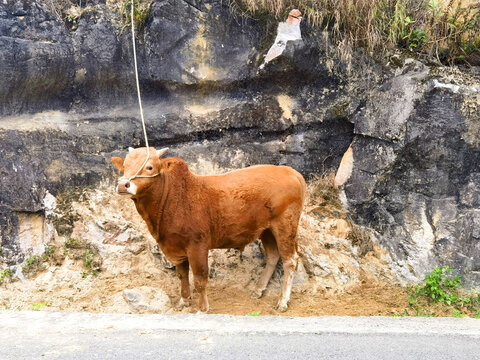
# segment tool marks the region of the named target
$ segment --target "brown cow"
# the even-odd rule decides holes
[[[269,165],[254,166],[216,176],[198,176],[189,171],[187,164],[180,158],[161,158],[168,148],[157,151],[151,146],[149,160],[145,163],[147,148],[130,149],[125,159],[113,156],[112,161],[124,175],[119,181],[117,188],[119,194],[130,195],[139,213],[146,223],[150,232],[167,258],[176,266],[177,274],[181,281],[181,298],[178,306],[188,305],[190,296],[189,265],[193,271],[195,287],[199,294],[199,310],[205,312],[209,309],[206,288],[209,273],[208,262],[209,249],[222,248],[233,248],[240,249],[260,237],[266,253],[267,263],[261,275],[253,295],[257,298],[261,297],[273,273],[279,258],[283,259],[284,279],[281,297],[276,308],[284,312],[288,306],[294,273],[298,262],[296,234],[305,196],[305,182],[301,174],[289,167]]]

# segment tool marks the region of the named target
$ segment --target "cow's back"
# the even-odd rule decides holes
[[[278,205],[278,202],[288,201],[289,202],[299,202],[303,204],[305,193],[305,181],[300,173],[288,166],[262,165],[257,165],[243,169],[234,171],[218,176],[211,177],[214,185],[218,190],[223,191],[229,194],[233,197],[237,197],[241,196],[245,199],[269,199],[273,205]]]
[[[262,231],[270,226],[271,222],[288,210],[299,217],[303,206],[305,191],[305,182],[301,174],[288,166],[258,165],[217,176],[203,177],[207,182],[207,187],[212,190],[211,201],[209,205],[213,222],[213,227],[218,238],[213,240],[213,247],[233,247],[243,242],[248,243],[260,235]]]

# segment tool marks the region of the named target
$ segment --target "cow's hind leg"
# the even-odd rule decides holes
[[[271,278],[280,257],[277,246],[276,241],[271,231],[267,228],[260,237],[266,254],[266,265],[259,279],[255,289],[252,295],[252,298],[260,298],[266,288],[268,283]]]
[[[208,266],[208,249],[205,255],[201,252],[194,252],[194,254],[191,258],[190,256],[189,259],[194,277],[194,285],[199,295],[199,310],[202,312],[206,312],[209,310],[209,306],[206,289],[208,278],[209,271]]]
[[[291,208],[291,212],[287,211],[272,227],[272,231],[277,241],[278,250],[283,262],[284,274],[284,280],[282,288],[282,294],[277,305],[277,309],[282,312],[286,311],[288,307],[295,273],[298,263],[298,256],[296,251],[297,247],[297,241],[296,236],[298,223],[300,212]]]
[[[298,256],[295,251],[294,255],[287,260],[281,259],[283,260],[284,276],[284,280],[282,288],[282,293],[281,297],[278,302],[276,307],[278,311],[283,312],[288,309],[288,303],[290,298],[295,272],[297,268],[298,260]]]
[[[191,295],[189,279],[189,263],[187,259],[183,263],[176,265],[176,270],[177,276],[181,282],[181,297],[177,306],[179,309],[190,306],[190,297]]]

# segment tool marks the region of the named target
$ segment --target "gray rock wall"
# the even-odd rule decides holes
[[[353,167],[351,176],[344,186],[349,205],[356,219],[378,231],[380,241],[391,253],[399,273],[411,280],[421,277],[435,267],[448,265],[457,269],[462,269],[467,285],[478,286],[480,279],[480,264],[478,255],[480,250],[478,197],[480,189],[477,175],[480,168],[480,148],[477,141],[479,134],[477,128],[467,125],[480,120],[479,103],[480,96],[478,82],[461,85],[446,84],[429,75],[429,69],[417,62],[411,62],[402,73],[370,92],[364,108],[354,116],[356,134],[352,143]]]

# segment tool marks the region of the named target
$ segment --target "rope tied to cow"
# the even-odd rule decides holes
[[[154,177],[159,175],[159,173],[152,175],[139,175],[139,174],[148,162],[150,155],[150,150],[146,128],[142,104],[140,88],[139,81],[137,60],[136,51],[135,39],[134,18],[134,0],[131,0],[131,24],[132,42],[133,48],[134,68],[135,72],[137,93],[141,119],[147,152],[147,156],[144,162],[135,174],[128,179],[129,181],[138,178],[147,178]]]
[[[136,175],[139,173],[137,172],[138,173],[128,178],[123,176],[119,178],[121,179],[119,180],[126,180],[130,181],[135,178],[152,178],[160,175],[160,173],[159,173],[152,175]],[[139,169],[142,169],[144,165],[143,166]],[[148,158],[147,159],[148,161]]]

